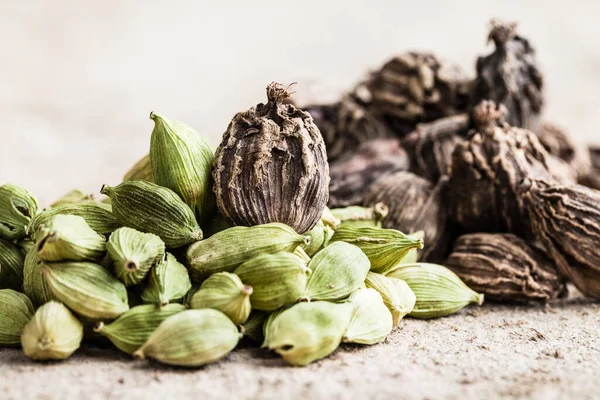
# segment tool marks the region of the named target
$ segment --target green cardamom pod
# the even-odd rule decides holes
[[[334,230],[338,228],[341,223],[341,221],[333,215],[332,210],[327,207],[325,207],[322,214],[321,220],[325,225],[325,226],[329,227]]]
[[[156,183],[172,190],[180,196],[183,200],[194,211],[198,221],[205,221],[215,208],[215,200],[213,191],[212,172],[214,153],[201,135],[187,124],[160,115],[153,112],[149,115],[155,124],[151,137],[150,152],[150,160]]]
[[[48,263],[43,262],[40,265],[44,278],[54,297],[82,317],[94,320],[113,319],[118,317],[129,309],[127,291],[124,285],[111,274],[108,270],[101,266],[90,262]]]
[[[24,263],[25,257],[19,247],[10,242],[0,238],[0,289],[6,288],[18,290],[20,291],[23,285],[24,267]]]
[[[21,250],[24,255],[27,255],[31,250],[35,248],[35,244],[30,238],[26,237],[17,241],[17,245]]]
[[[61,197],[49,206],[52,207],[57,207],[66,204],[74,203],[78,203],[84,201],[93,200],[93,195],[82,191],[78,189],[74,189]]]
[[[125,181],[114,188],[107,185],[102,186],[101,193],[111,198],[114,215],[121,224],[143,232],[152,233],[159,236],[169,248],[177,248],[202,239],[202,232],[196,220],[193,212],[181,199],[176,193],[169,189],[144,180]]]
[[[325,230],[326,228],[322,220],[319,220],[315,226],[308,234],[311,238],[311,241],[309,245],[302,244],[298,247],[303,249],[309,257],[314,256],[323,246],[325,239]]]
[[[356,246],[343,242],[337,242],[330,245],[316,254],[308,265],[308,267],[312,272],[305,289],[302,298],[309,301],[320,300],[336,301],[344,299],[363,285],[366,276],[370,268],[370,262],[366,255]]]
[[[100,261],[106,252],[106,240],[104,236],[100,235],[93,230],[82,217],[73,215],[55,215],[47,225],[41,226],[37,235],[36,249],[41,260],[50,262],[61,261]]]
[[[263,330],[263,326],[269,315],[268,313],[255,310],[253,310],[250,315],[246,321],[242,326],[243,337],[247,337],[253,341],[257,343],[262,343],[264,339]]]
[[[150,233],[143,233],[131,228],[124,227],[118,229],[111,234],[106,246],[109,255],[113,262],[113,269],[117,278],[127,286],[129,286],[140,283],[146,276],[152,267],[163,259],[165,255],[165,243],[157,236]]]
[[[371,227],[340,226],[336,231],[331,242],[341,241],[353,244],[357,246],[364,252],[371,262],[371,269],[373,272],[382,273],[398,264],[406,255],[412,249],[419,249],[423,248],[423,240],[413,238],[396,230]]]
[[[310,262],[311,258],[299,245],[292,253],[301,259],[307,264]]]
[[[342,222],[339,226],[368,227],[377,227],[381,229],[382,221],[388,214],[388,207],[382,203],[376,203],[373,207],[351,206],[348,207],[331,209],[332,215]]]
[[[150,156],[146,155],[137,162],[134,165],[124,176],[123,181],[138,180],[144,180],[152,182],[155,182],[151,165],[150,160]]]
[[[200,289],[196,292],[191,301],[191,308],[196,309],[212,308],[222,312],[230,318],[235,325],[242,325],[248,318],[251,311],[251,306],[250,297],[253,292],[252,286],[244,284],[238,276],[232,273],[224,272],[214,274],[202,283]]]
[[[227,229],[232,227],[232,224],[220,213],[216,212],[211,215],[207,220],[203,226],[204,238],[208,238],[212,236],[217,233],[221,232]]]
[[[8,240],[17,240],[26,236],[26,231],[32,219],[36,214],[38,210],[38,205],[36,199],[27,191],[15,185],[10,184],[0,185],[0,238],[4,238]]]
[[[160,262],[154,265],[149,274],[146,286],[141,295],[143,302],[147,304],[154,304],[163,306],[183,298],[191,288],[191,284],[188,271],[172,254],[166,253],[165,258]]]
[[[334,303],[317,301],[308,303],[299,303],[277,315],[269,325],[266,334],[268,348],[280,354],[287,363],[298,366],[304,366],[327,356],[337,349],[350,323],[354,309],[354,305],[347,303],[338,304]]]
[[[371,345],[383,341],[392,330],[393,326],[392,314],[385,305],[381,295],[375,289],[360,289],[352,294],[347,301],[354,306],[354,311],[349,325],[344,335],[343,341],[347,343],[354,343]]]
[[[31,302],[27,296],[21,293],[11,289],[0,289],[0,346],[18,346],[21,341],[21,335],[25,326],[33,316],[34,312],[34,308]]]
[[[235,274],[246,284],[254,288],[250,299],[253,309],[264,311],[272,311],[286,304],[293,304],[300,298],[306,287],[310,271],[305,260],[292,253],[284,252],[260,255],[247,261],[235,269]]]
[[[392,270],[386,273],[386,276],[403,280],[407,283],[416,296],[416,303],[409,317],[424,319],[442,317],[452,314],[472,303],[482,305],[485,295],[477,293],[464,284],[460,278],[447,268],[440,265],[423,263],[403,264],[397,266]]]
[[[173,315],[186,310],[185,306],[174,303],[161,307],[151,304],[137,306],[133,307],[111,323],[106,325],[102,322],[98,322],[94,327],[94,331],[107,338],[120,350],[131,355],[142,346],[163,321]]]
[[[310,236],[299,235],[289,226],[279,223],[270,223],[248,227],[239,226],[230,228],[218,233],[207,239],[197,242],[190,246],[187,252],[188,263],[192,272],[192,277],[196,280],[201,280],[217,272],[232,272],[236,268],[249,259],[265,253],[273,253],[281,251],[294,251],[301,243],[310,244]]]
[[[401,319],[412,311],[416,302],[416,297],[406,282],[402,280],[380,274],[369,272],[365,280],[366,287],[376,290],[381,296],[385,305],[392,314],[393,322],[394,327],[398,325]]]
[[[326,247],[330,244],[331,240],[335,233],[335,230],[332,228],[328,226],[325,226],[324,233],[324,237],[323,244],[320,248],[319,250],[320,250]]]
[[[271,330],[271,327],[276,318],[282,313],[288,309],[292,307],[292,305],[286,305],[272,312],[268,313],[265,320],[263,324],[263,331],[262,329],[263,337],[263,341],[261,347],[263,349],[269,349],[269,339],[268,335]]]
[[[67,358],[76,351],[79,347],[83,338],[83,327],[81,322],[74,316],[70,310],[61,303],[53,301],[51,301],[38,308],[33,317],[27,324],[24,329],[21,338],[21,342],[24,353],[28,358],[35,360],[63,360]]]
[[[403,257],[399,263],[400,264],[408,264],[417,263],[419,258],[419,249],[415,248],[413,248]],[[419,231],[412,234],[406,235],[414,239],[424,239],[424,231]]]
[[[38,307],[54,299],[50,289],[45,281],[39,265],[40,261],[41,261],[36,250],[32,249],[25,257],[24,265],[23,292],[26,295],[30,298],[34,306]]]
[[[236,347],[241,336],[237,328],[227,316],[219,311],[212,309],[203,309],[199,310],[187,310],[176,314],[166,319],[150,336],[141,348],[133,354],[137,359],[152,358],[166,364],[190,367],[198,367],[218,360],[224,357]]]

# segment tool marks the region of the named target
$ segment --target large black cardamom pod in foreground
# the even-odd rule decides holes
[[[320,219],[328,198],[329,170],[324,142],[320,132],[309,113],[282,102],[292,94],[276,82],[267,87],[268,102],[259,104],[246,111],[236,114],[223,135],[223,139],[215,154],[213,173],[217,205],[221,213],[237,225],[250,226],[274,222],[287,224],[299,233],[308,232]]]

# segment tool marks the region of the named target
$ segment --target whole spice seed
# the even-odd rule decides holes
[[[398,326],[401,319],[412,311],[416,302],[416,297],[406,282],[402,280],[380,274],[369,272],[365,280],[366,287],[376,290],[381,296],[385,305],[391,314],[394,327]]]
[[[38,210],[38,205],[36,199],[27,191],[15,185],[10,184],[0,185],[0,237],[9,240],[17,240],[26,236],[26,230],[32,219],[36,214]]]
[[[547,151],[551,155],[559,158],[565,162],[570,166],[580,175],[587,173],[590,167],[590,158],[588,154],[576,144],[568,131],[560,126],[546,122],[541,122],[535,132],[534,132],[542,145]]]
[[[155,264],[148,275],[144,290],[141,295],[143,302],[163,306],[183,298],[191,288],[191,284],[188,270],[170,253],[166,253],[165,257],[162,261]]]
[[[353,293],[348,300],[348,303],[352,304],[354,308],[353,314],[349,325],[344,335],[343,342],[372,345],[383,341],[392,330],[393,326],[392,314],[385,305],[381,295],[375,289],[361,289]]]
[[[39,265],[40,261],[37,251],[33,248],[25,257],[23,273],[24,273],[23,282],[23,293],[29,297],[34,306],[38,307],[54,299],[50,289],[45,281]]]
[[[0,346],[16,346],[20,344],[22,331],[26,325],[33,316],[34,312],[34,308],[31,302],[27,296],[12,289],[0,289],[0,322]]]
[[[24,271],[23,273],[25,257],[22,252],[17,246],[10,242],[0,238],[0,289],[8,288],[9,289],[21,290],[23,283]]]
[[[150,162],[150,156],[146,155],[137,162],[125,175],[122,181],[139,180],[146,180],[151,182],[155,182],[152,169]]]
[[[83,192],[83,191],[78,189],[74,189],[61,197],[56,201],[49,206],[52,207],[56,207],[65,204],[82,202],[83,201],[94,200],[93,195],[88,193]]]
[[[328,199],[329,171],[325,147],[322,137],[310,114],[282,101],[292,94],[276,82],[267,87],[268,102],[251,108],[235,115],[223,136],[223,140],[216,152],[213,172],[217,205],[222,214],[233,221],[237,225],[250,226],[275,222],[285,223],[301,234],[311,230],[320,218]]]
[[[364,226],[369,227],[381,227],[381,221],[388,215],[389,211],[388,207],[382,203],[375,203],[372,207],[352,206],[334,209],[331,210],[333,215],[340,220],[343,226],[349,226],[360,227]]]

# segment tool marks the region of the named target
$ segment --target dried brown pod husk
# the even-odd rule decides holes
[[[559,270],[566,277],[585,295],[600,299],[600,192],[580,185],[564,185],[541,179],[524,179],[519,188],[519,192],[529,212],[531,225],[536,238],[545,248]]]
[[[444,264],[459,276],[470,288],[485,295],[486,300],[509,302],[526,303],[532,301],[541,301],[546,302],[566,294],[566,287],[564,279],[551,261],[543,251],[530,245],[524,240],[512,234],[500,234],[474,233],[461,236],[455,241],[453,251]]]
[[[513,126],[521,127],[535,131],[544,102],[543,93],[543,76],[538,67],[534,48],[530,45],[529,41],[516,33],[517,24],[492,21],[488,41],[493,41],[495,45],[495,51],[487,56],[478,58],[476,66],[477,76],[473,85],[471,103],[475,107],[481,100],[492,100],[505,106],[508,111],[506,122]]]
[[[364,195],[372,183],[382,177],[398,171],[409,170],[409,159],[405,150],[401,147],[398,139],[379,139],[362,144],[354,154],[349,154],[345,157],[330,165],[330,175],[331,179],[329,191],[329,207],[334,208],[362,204]]]
[[[600,190],[600,147],[591,146],[588,148],[589,152],[589,156],[591,163],[590,169],[586,173],[579,176],[579,183],[585,186],[598,190]]]
[[[591,167],[590,156],[585,150],[575,143],[570,134],[565,128],[549,122],[542,121],[535,132],[534,132],[542,144],[549,154],[562,160],[572,168],[577,176],[583,176],[588,173]]]
[[[261,103],[243,112],[236,114],[228,127],[216,152],[213,170],[214,188],[219,211],[236,225],[250,226],[274,222],[285,223],[300,233],[308,232],[319,220],[327,203],[329,179],[329,170],[324,142],[319,130],[308,113],[282,101],[292,94],[278,83],[271,83],[267,88],[267,104]]]
[[[431,262],[439,262],[443,260],[449,247],[450,229],[445,204],[443,203],[447,181],[447,177],[441,178],[437,185],[410,172],[401,171],[379,179],[370,187],[364,198],[363,205],[370,207],[383,202],[388,208],[388,214],[382,221],[382,227],[395,229],[407,234],[424,231],[424,249],[419,255],[420,260]]]

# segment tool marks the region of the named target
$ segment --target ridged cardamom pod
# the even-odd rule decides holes
[[[38,210],[38,205],[36,199],[27,191],[15,185],[10,184],[0,185],[0,238],[4,238],[8,240],[17,240],[26,236],[27,229],[32,219],[36,214]]]
[[[487,300],[510,302],[548,301],[567,293],[564,280],[552,262],[544,252],[530,245],[524,240],[512,234],[496,234],[476,233],[461,236],[455,242],[453,251],[444,264],[454,272],[471,288],[476,291],[484,294]]]
[[[407,283],[416,296],[416,303],[409,317],[424,319],[448,316],[458,311],[471,303],[481,305],[485,296],[474,291],[464,284],[458,276],[447,268],[440,265],[423,263],[403,264],[386,273],[386,276],[403,280]]]
[[[198,367],[218,360],[224,357],[237,346],[241,335],[237,328],[227,316],[219,311],[211,309],[203,309],[201,310],[186,310],[168,318],[153,332],[141,348],[133,354],[138,359],[151,358],[166,364],[190,367]]]
[[[251,108],[247,111],[236,114],[224,134],[223,139],[215,154],[213,173],[217,205],[222,214],[233,221],[236,225],[251,226],[275,222],[285,223],[301,234],[311,230],[320,218],[328,199],[329,171],[326,152],[322,137],[310,114],[282,101],[292,95],[278,83],[271,83],[267,88],[268,102]]]
[[[397,326],[402,318],[413,310],[416,302],[416,296],[405,281],[385,275],[369,272],[365,280],[366,287],[376,290],[381,296],[385,305],[392,315],[393,327]]]
[[[35,306],[38,307],[54,299],[50,289],[45,281],[43,274],[39,265],[40,261],[37,251],[33,248],[25,257],[24,266],[23,293],[27,295]]]
[[[171,253],[166,253],[165,259],[154,265],[150,272],[144,289],[141,295],[143,302],[149,304],[165,305],[183,298],[191,288],[191,284],[188,271]]]
[[[253,341],[257,343],[262,343],[264,339],[263,328],[264,324],[267,319],[269,315],[268,313],[255,310],[253,310],[250,315],[246,321],[242,326],[243,337],[247,337]]]
[[[409,264],[416,263],[418,262],[419,254],[420,250],[416,249],[411,249],[402,259],[399,263],[400,264]],[[412,234],[406,235],[414,239],[423,239],[424,237],[424,231],[419,231]]]
[[[128,172],[124,175],[123,181],[138,180],[146,180],[151,182],[155,182],[153,172],[150,161],[150,155],[146,155],[134,164]]]
[[[577,143],[573,139],[572,135],[564,128],[555,124],[547,122],[541,122],[534,132],[542,145],[551,156],[558,157],[570,166],[579,176],[584,175],[589,172],[590,168],[593,167],[591,161],[590,154]]]
[[[151,304],[133,307],[111,323],[106,325],[102,322],[97,323],[94,327],[94,331],[107,338],[120,350],[131,355],[142,346],[163,321],[173,315],[186,310],[186,307],[180,304],[171,304],[161,307]]]
[[[89,193],[84,192],[78,189],[75,189],[60,197],[60,198],[50,205],[50,207],[57,207],[65,204],[76,203],[80,203],[78,202],[93,200],[93,195]]]
[[[197,242],[190,246],[187,252],[187,260],[195,280],[201,280],[217,272],[230,272],[249,259],[265,253],[273,253],[281,251],[293,251],[301,244],[310,244],[310,236],[301,236],[288,226],[277,222],[268,224],[249,227],[235,227],[227,229],[214,235],[207,239]]]
[[[600,192],[592,189],[577,185],[562,185],[543,180],[525,179],[519,189],[529,212],[531,225],[534,233],[539,242],[545,247],[549,256],[562,274],[567,277],[584,294],[591,297],[600,298]]]
[[[224,272],[214,274],[203,282],[199,290],[193,296],[191,302],[191,308],[196,309],[212,308],[222,312],[230,318],[235,325],[242,325],[248,318],[251,311],[251,302],[250,297],[253,292],[253,287],[243,283],[241,279],[236,274]]]
[[[133,285],[141,282],[145,277],[152,267],[163,259],[165,255],[165,243],[157,236],[150,233],[143,233],[131,228],[123,227],[112,233],[107,243],[106,248],[113,262],[113,269],[117,278],[127,286]]]
[[[101,192],[111,198],[114,215],[121,224],[143,232],[152,233],[159,236],[169,248],[177,248],[202,239],[202,232],[195,218],[194,213],[181,199],[176,193],[169,189],[144,180],[136,180],[134,181],[126,181],[115,187],[104,185]]]
[[[325,226],[334,229],[334,230],[338,228],[341,223],[341,221],[334,216],[330,208],[329,207],[325,207],[322,214],[321,219]]]
[[[21,293],[11,289],[0,289],[0,346],[16,346],[20,344],[22,331],[26,325],[33,316],[34,312],[34,308],[31,302],[27,296]]]
[[[337,349],[350,322],[354,308],[350,303],[339,304],[321,301],[306,303],[299,303],[283,311],[274,317],[267,327],[265,334],[266,344],[270,350],[275,350],[289,365],[304,366],[327,356]]]
[[[340,227],[335,233],[331,240],[333,242],[343,241],[354,245],[358,247],[363,251],[370,261],[372,272],[382,273],[398,264],[406,255],[412,249],[423,249],[423,240],[414,238],[396,230],[368,227],[359,227],[347,226],[345,227]]]
[[[102,259],[106,250],[106,241],[105,237],[95,232],[86,222],[82,217],[71,215],[59,215],[53,217],[48,224],[41,226],[37,234],[36,250],[40,259],[50,262],[61,261],[98,261]]]
[[[25,257],[22,252],[17,246],[10,242],[0,238],[0,289],[6,288],[18,290],[20,291],[23,285],[24,270],[24,263]]]
[[[314,256],[323,246],[325,239],[325,230],[326,228],[322,220],[319,220],[315,226],[307,233],[311,238],[309,245],[302,244],[298,247],[304,250],[309,257]]]
[[[215,207],[215,201],[212,186],[212,179],[211,174],[214,155],[208,144],[198,132],[185,123],[162,116],[153,112],[149,115],[155,124],[151,137],[150,152],[150,158],[154,179],[156,183],[172,190],[180,196],[183,200],[194,212],[199,221],[204,221],[213,211]]]
[[[369,227],[381,227],[382,221],[388,214],[389,210],[385,204],[381,203],[375,203],[372,207],[354,206],[332,209],[331,211],[334,216],[341,221],[340,226]]]
[[[38,308],[33,317],[26,325],[21,336],[21,342],[24,353],[28,358],[35,360],[64,360],[74,353],[79,347],[83,338],[83,327],[81,322],[74,316],[70,310],[61,303],[53,301],[51,301]]]
[[[129,309],[126,287],[119,281],[105,268],[97,264],[86,262],[71,262],[69,263],[41,263],[40,265],[45,281],[50,289],[54,298],[61,302],[82,317],[94,320],[113,319],[118,317]]]
[[[24,255],[27,255],[31,250],[35,248],[35,244],[28,236],[17,241],[17,245],[21,250]]]
[[[378,343],[384,340],[393,328],[393,322],[392,315],[384,303],[382,297],[376,290],[367,288],[356,291],[349,297],[348,301],[354,308],[353,314],[349,325],[343,337],[343,342],[350,343],[366,344],[369,345]]]
[[[344,299],[363,285],[366,276],[370,268],[370,262],[366,255],[356,246],[343,242],[337,242],[328,246],[316,254],[308,265],[308,267],[312,272],[306,285],[306,288],[302,294],[302,298],[309,301],[322,300],[334,301]]]
[[[307,284],[307,279],[311,272],[305,261],[294,254],[286,252],[280,252],[272,254],[264,254],[253,258],[244,263],[233,271],[244,283],[254,288],[250,300],[253,309],[265,311],[272,311],[284,305],[295,303],[303,293]]]

